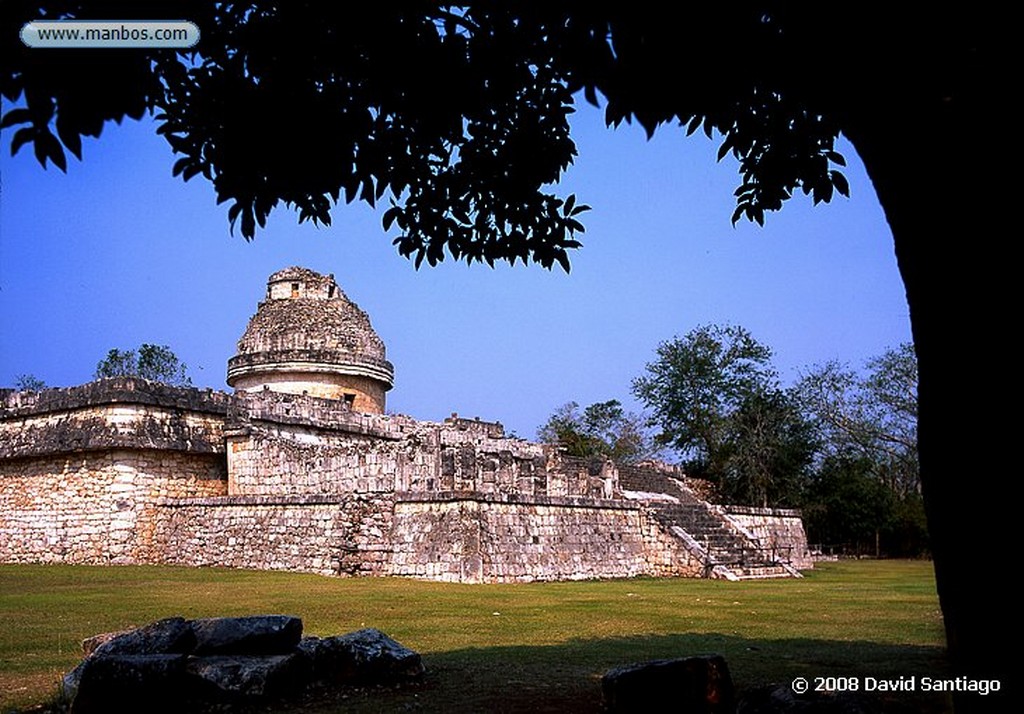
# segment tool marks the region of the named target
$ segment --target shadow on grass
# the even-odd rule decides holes
[[[720,634],[676,634],[571,641],[562,645],[474,648],[423,654],[429,672],[423,684],[408,688],[363,690],[293,707],[266,710],[310,714],[337,712],[342,698],[346,711],[363,712],[419,711],[424,712],[601,712],[600,677],[609,668],[640,661],[715,653],[724,655],[738,690],[776,682],[789,682],[795,677],[834,676],[892,678],[903,676],[942,676],[945,666],[944,649],[936,647],[803,639],[776,640],[752,639]],[[944,712],[947,707],[944,695],[899,692],[881,699],[885,712]]]

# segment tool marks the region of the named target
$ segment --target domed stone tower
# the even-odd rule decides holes
[[[270,390],[346,401],[356,412],[383,413],[385,406],[385,392],[393,387],[393,366],[385,358],[384,344],[371,326],[368,316],[342,292],[331,275],[325,276],[306,268],[290,267],[269,276],[266,300],[262,301],[238,343],[238,354],[229,360],[227,382],[238,391]]]

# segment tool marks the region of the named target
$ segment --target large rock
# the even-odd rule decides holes
[[[126,633],[113,633],[89,639],[90,654],[63,679],[62,690],[72,714],[147,712],[168,713],[204,710],[211,705],[252,704],[301,693],[313,681],[323,685],[396,683],[420,676],[424,672],[420,656],[376,629],[367,629],[336,637],[301,639],[302,623],[298,618],[280,615],[188,620],[181,618],[165,619]]]
[[[225,700],[246,699],[276,699],[301,692],[308,682],[309,664],[305,657],[297,651],[286,655],[242,656],[241,655],[223,656],[191,657],[187,665],[187,671],[199,681],[197,685],[205,698]]]
[[[601,680],[606,710],[614,713],[637,712],[685,712],[689,714],[732,714],[734,710],[735,690],[724,658],[718,655],[665,660],[659,660],[619,667],[608,671]]]
[[[92,654],[99,646],[115,638],[132,632],[133,630],[128,629],[98,634],[84,639],[81,643],[83,654],[87,656]]]
[[[281,615],[201,619],[191,621],[191,627],[195,637],[195,646],[193,651],[194,655],[225,655],[229,654],[258,655],[286,654],[292,652],[300,641],[302,632],[302,620],[296,617]]]
[[[419,654],[407,648],[377,629],[368,628],[344,635],[326,638],[306,637],[300,644],[300,650],[311,660],[313,681],[320,685],[384,683],[394,683],[419,678],[425,671]]]
[[[192,651],[196,643],[192,628],[184,618],[176,617],[161,620],[122,634],[118,634],[95,646],[91,653],[93,656],[174,654],[186,654]],[[104,637],[102,634],[91,640]],[[84,649],[87,645],[87,639],[83,644]]]
[[[71,714],[126,714],[138,712],[170,713],[183,711],[190,692],[186,672],[186,654],[147,654],[94,656],[87,659],[75,670],[79,673],[70,710]]]

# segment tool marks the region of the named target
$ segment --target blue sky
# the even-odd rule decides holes
[[[714,162],[717,142],[665,127],[649,142],[639,127],[604,128],[600,112],[584,105],[573,123],[580,156],[560,188],[592,206],[571,275],[534,266],[496,267],[450,263],[417,271],[395,252],[376,212],[362,205],[338,206],[330,229],[297,226],[295,214],[281,208],[252,244],[229,234],[225,206],[216,206],[211,186],[200,177],[186,184],[170,175],[174,157],[149,120],[108,126],[99,140],[85,142],[83,163],[71,158],[67,174],[39,168],[29,148],[10,158],[10,132],[4,132],[0,154],[0,385],[11,385],[18,374],[30,373],[56,387],[86,382],[110,347],[131,348],[145,342],[167,344],[188,364],[194,384],[225,390],[225,365],[264,291],[268,274],[293,264],[333,273],[347,294],[368,312],[397,371],[388,410],[436,421],[452,412],[498,421],[528,438],[556,407],[572,399],[584,405],[616,397],[636,410],[629,388],[661,342],[706,323],[741,324],[775,351],[775,362],[787,384],[809,365],[836,358],[854,365],[910,338],[908,311],[887,225],[861,166],[849,145],[840,148],[848,160],[852,197],[814,208],[801,194],[763,227],[729,223],[738,178],[734,161]]]

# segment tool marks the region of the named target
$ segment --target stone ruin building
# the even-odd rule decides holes
[[[794,576],[811,564],[799,512],[716,506],[700,500],[675,470],[572,459],[557,448],[506,436],[500,423],[451,417],[439,423],[385,413],[385,398],[395,372],[366,314],[342,292],[332,276],[293,266],[269,276],[267,292],[228,363],[228,383],[235,393],[167,386],[135,378],[104,379],[75,387],[30,392],[0,391],[0,562],[167,564],[300,571],[334,575],[403,576],[457,582],[500,582],[642,576],[679,576],[728,578]]]

